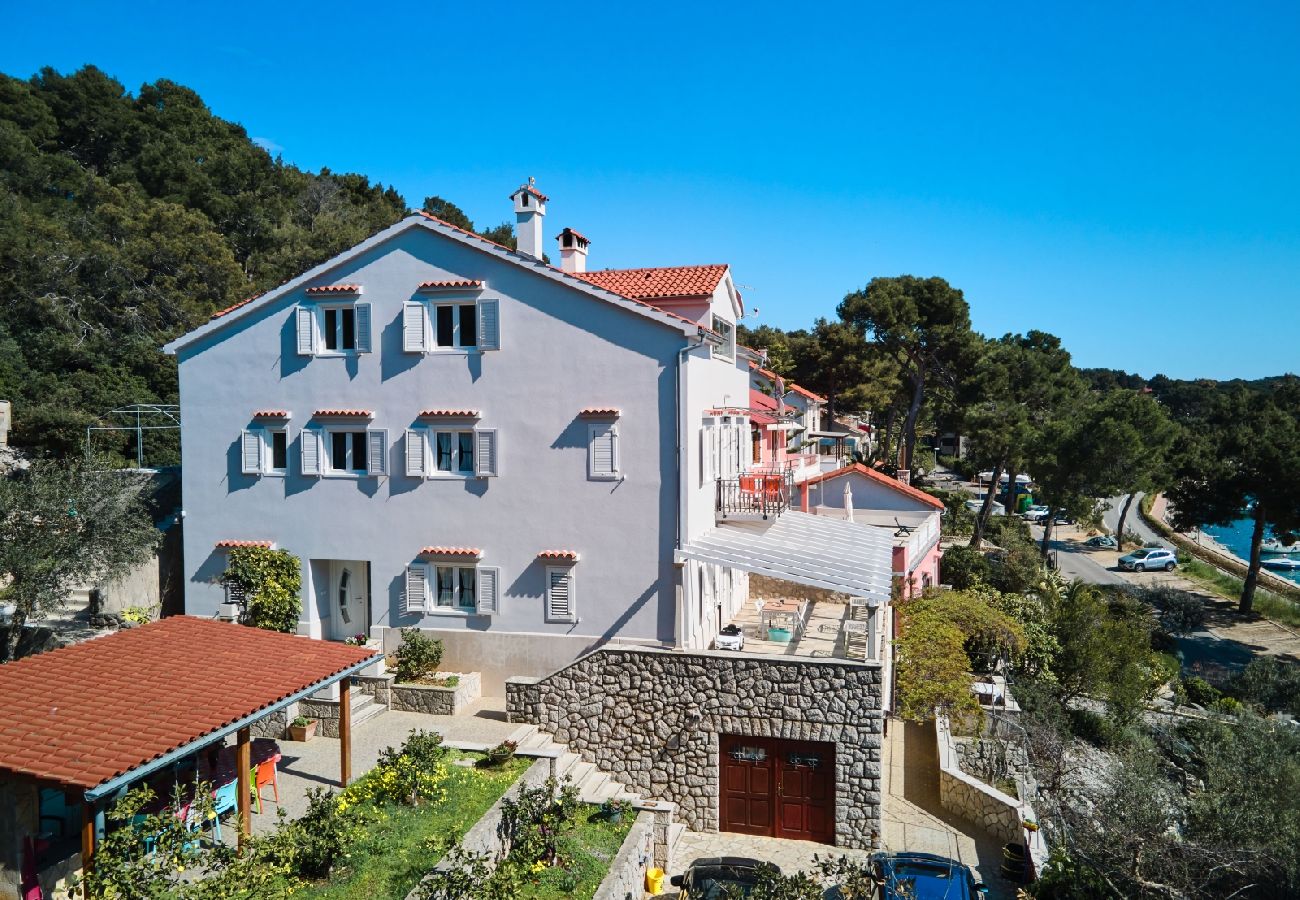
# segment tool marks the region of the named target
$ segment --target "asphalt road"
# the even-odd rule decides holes
[[[1055,552],[1059,573],[1068,579],[1079,580],[1089,583],[1108,585],[1124,585],[1130,583],[1115,570],[1109,568],[1096,558],[1097,551],[1089,550],[1076,541],[1068,541],[1054,537],[1049,546]],[[1063,536],[1078,537],[1080,533],[1072,526],[1054,526],[1053,531],[1054,536]],[[1041,541],[1043,528],[1031,524],[1030,530],[1036,541]]]
[[[1136,533],[1147,546],[1156,546],[1169,547],[1169,543],[1157,534],[1142,521],[1138,511],[1143,496],[1140,492],[1135,495],[1125,523],[1125,530]],[[1103,520],[1108,530],[1113,534],[1117,531],[1119,515],[1126,497],[1122,495],[1108,499],[1110,507],[1103,515]]]

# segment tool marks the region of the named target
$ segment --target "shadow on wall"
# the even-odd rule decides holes
[[[379,347],[381,354],[381,381],[389,380],[417,366],[423,360],[423,353],[408,353],[404,351],[402,307],[399,303],[397,317],[384,324],[380,334]],[[410,300],[421,300],[419,296],[412,294]]]
[[[588,444],[587,421],[579,416],[575,415],[574,419],[570,422],[551,444],[551,449],[586,449]]]
[[[658,595],[658,584],[652,584],[641,593],[605,631],[600,638],[587,647],[584,652],[590,652],[615,637],[618,633],[638,611],[642,609],[650,600]]]
[[[295,317],[295,307],[290,306],[286,311],[281,332],[280,377],[283,378],[302,370],[312,360],[311,356],[297,354],[297,333]]]
[[[242,435],[237,434],[227,448],[227,476],[228,494],[252,488],[257,482],[259,476],[243,474],[241,451]]]

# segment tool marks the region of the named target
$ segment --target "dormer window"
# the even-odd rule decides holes
[[[735,327],[733,323],[715,314],[712,318],[712,328],[723,340],[723,346],[714,350],[714,356],[726,359],[734,359],[736,342],[735,335]]]
[[[308,356],[340,356],[371,352],[371,308],[369,304],[357,301],[361,288],[356,285],[333,285],[306,289],[306,294],[312,302],[299,305],[295,311],[295,322],[298,354]]]

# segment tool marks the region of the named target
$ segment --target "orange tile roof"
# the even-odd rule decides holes
[[[258,410],[253,413],[253,419],[286,419],[291,417],[290,411],[284,410],[271,410]]]
[[[713,294],[727,269],[727,265],[697,265],[658,268],[612,269],[581,273],[573,273],[575,277],[630,299],[644,300],[683,297],[707,297]]]
[[[229,539],[216,542],[215,547],[219,549],[225,549],[253,547],[269,548],[273,546],[273,542],[269,540],[248,540]]]
[[[889,476],[875,469],[859,463],[855,463],[837,470],[813,476],[802,483],[813,484],[834,479],[850,474],[856,473],[914,499],[940,510],[944,509],[944,504],[939,499],[897,479]]]
[[[520,191],[524,191],[534,196],[544,203],[549,201],[550,198],[540,192],[531,184],[523,184],[510,195],[509,199],[513,199]]]
[[[88,790],[240,720],[376,656],[372,650],[189,616],[175,616],[0,666],[0,771]]]
[[[428,546],[422,548],[419,555],[424,556],[444,556],[467,557],[479,557],[483,554],[480,548],[458,547]]]
[[[440,281],[429,281],[421,282],[418,286],[418,290],[476,289],[481,289],[484,285],[484,280],[442,280]]]
[[[785,383],[787,391],[793,391],[813,401],[824,404],[828,402],[826,398],[810,391],[787,379]],[[751,363],[750,369],[759,373],[770,380],[775,384],[775,380],[779,377],[776,373],[761,367],[756,364]]]
[[[554,560],[561,560],[575,562],[580,558],[578,552],[570,550],[543,550],[538,553],[539,558]]]
[[[259,292],[226,308],[215,312],[211,314],[210,320],[214,320],[222,317],[250,303],[259,297],[265,292]]]
[[[311,287],[306,289],[305,293],[308,295],[314,295],[355,294],[361,292],[361,286],[356,284],[340,284],[338,285],[328,285]]]
[[[316,417],[338,417],[361,418],[371,418],[373,414],[372,410],[356,409],[316,409],[313,415]]]
[[[458,418],[476,418],[480,417],[480,411],[475,409],[428,409],[420,412],[418,417],[425,418],[439,417]]]
[[[616,417],[621,415],[621,409],[610,407],[592,407],[590,408],[584,408],[579,415],[585,417],[597,417],[614,416]]]

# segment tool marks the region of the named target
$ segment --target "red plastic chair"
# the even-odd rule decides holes
[[[271,758],[256,765],[249,774],[253,785],[258,815],[263,812],[262,799],[262,789],[268,785],[272,786],[274,799],[278,806],[279,801],[278,794],[277,771],[276,758]]]

